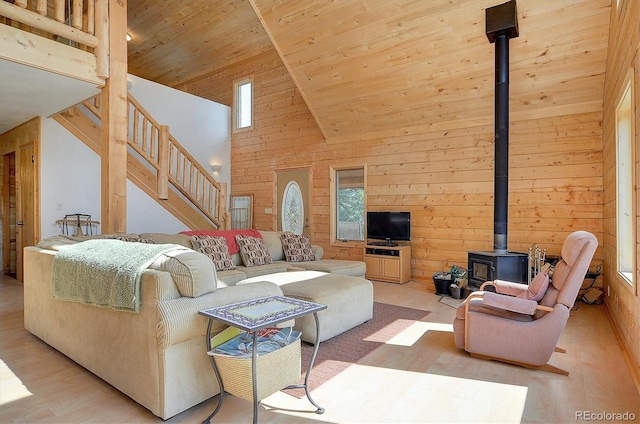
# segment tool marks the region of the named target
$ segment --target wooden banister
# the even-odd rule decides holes
[[[146,162],[156,170],[157,182],[157,197],[162,200],[168,198],[169,183],[173,186],[212,222],[220,229],[227,228],[228,215],[226,211],[226,184],[222,184],[215,180],[178,141],[170,132],[168,126],[159,124],[130,93],[128,97],[129,107],[129,128],[128,145]],[[82,103],[91,112],[100,119],[100,97],[99,95]]]
[[[60,36],[91,48],[97,47],[98,43],[98,38],[91,34],[82,31],[76,28],[71,27],[52,18],[43,19],[43,17],[39,12],[35,12],[4,1],[0,1],[0,15],[52,34]]]
[[[92,49],[96,59],[96,74],[103,79],[108,78],[108,11],[107,0],[73,0],[70,10],[66,7],[66,0],[38,0],[31,2],[24,0],[17,0],[12,3],[0,0],[0,16],[23,24],[27,27],[21,29],[38,35],[42,35],[50,39],[57,40],[74,48],[83,50]],[[53,2],[52,15],[49,15],[48,2]],[[40,30],[46,34],[41,34]]]

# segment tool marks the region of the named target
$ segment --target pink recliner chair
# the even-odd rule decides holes
[[[472,356],[502,361],[526,367],[568,375],[568,372],[547,364],[554,351],[565,352],[556,346],[576,299],[597,246],[598,242],[594,235],[585,231],[577,231],[568,235],[562,246],[561,257],[555,267],[550,281],[546,269],[536,276],[529,285],[497,280],[483,284],[480,291],[473,292],[458,309],[453,324],[456,347],[469,352]],[[488,285],[495,287],[495,292],[485,291]]]

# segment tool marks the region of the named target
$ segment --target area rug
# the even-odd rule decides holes
[[[309,391],[313,390],[361,359],[402,331],[409,327],[412,323],[425,317],[430,313],[427,311],[375,302],[374,303],[372,319],[346,332],[320,343],[315,362],[309,378]],[[303,383],[313,350],[313,344],[302,343],[302,376],[299,384]],[[306,396],[303,389],[289,389],[284,392],[299,398]]]

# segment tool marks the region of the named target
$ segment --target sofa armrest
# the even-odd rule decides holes
[[[175,344],[198,337],[203,337],[207,327],[208,319],[198,314],[200,310],[268,296],[283,296],[282,291],[279,286],[269,282],[260,282],[255,284],[226,287],[196,298],[183,297],[158,303],[159,322],[156,328],[158,348],[163,349]],[[217,320],[212,329],[213,334],[223,330],[227,325]]]
[[[145,295],[148,295],[147,290],[151,290],[153,298],[160,302],[173,299],[177,299],[181,297],[181,295],[170,273],[163,271],[152,269],[146,269],[143,273],[141,279],[141,290],[143,290]]]

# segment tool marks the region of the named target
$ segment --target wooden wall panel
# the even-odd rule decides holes
[[[359,136],[366,132],[378,133],[395,129],[398,133],[421,122],[438,123],[474,119],[491,121],[494,77],[494,46],[488,43],[485,32],[485,8],[497,5],[493,0],[375,2],[356,0],[342,4],[321,1],[283,2],[276,0],[249,0],[300,90],[308,101],[324,135],[332,142],[333,137]],[[543,116],[548,116],[549,108],[559,108],[555,115],[577,114],[576,106],[597,101],[597,108],[601,109],[607,43],[610,0],[561,2],[521,0],[517,4],[520,35],[511,41],[511,111],[530,119],[534,109]]]
[[[607,286],[605,292],[610,294],[604,298],[610,314],[617,330],[623,340],[623,346],[634,363],[631,369],[635,372],[636,382],[640,385],[640,300],[638,296],[638,285],[640,281],[640,238],[636,233],[636,258],[635,287],[631,287],[617,274],[616,201],[616,123],[615,110],[629,71],[633,73],[635,96],[635,141],[636,205],[640,195],[638,180],[640,173],[640,51],[640,2],[627,0],[619,2],[622,6],[621,11],[612,6],[606,74],[604,100],[603,135],[604,140],[603,159],[604,227],[603,244],[604,256],[607,267],[604,268]],[[640,230],[640,207],[636,206],[636,227]]]
[[[431,275],[457,264],[466,266],[468,250],[491,250],[493,246],[493,120],[449,122],[446,129],[433,129],[422,123],[402,133],[368,134],[334,143],[325,140],[277,54],[273,51],[177,86],[192,93],[231,105],[233,80],[253,74],[255,85],[255,130],[232,135],[231,192],[254,194],[255,213],[254,220],[256,228],[275,229],[275,216],[263,213],[266,207],[278,213],[274,200],[274,177],[277,170],[311,165],[313,177],[312,242],[322,245],[328,258],[362,259],[362,249],[329,244],[330,209],[329,170],[331,166],[358,163],[367,164],[367,201],[370,209],[404,209],[412,211],[412,276],[431,290]],[[509,246],[510,250],[525,251],[536,243],[556,256],[567,234],[577,229],[586,229],[602,239],[603,174],[602,115],[599,109],[581,113],[543,116],[538,111],[533,119],[527,119],[521,112],[511,124]],[[603,255],[599,249],[593,265],[602,263]]]

